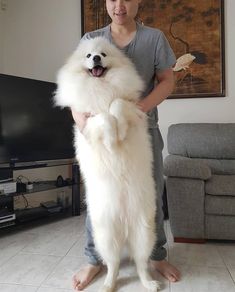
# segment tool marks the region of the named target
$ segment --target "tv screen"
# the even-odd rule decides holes
[[[74,158],[72,125],[73,125],[71,114],[67,109],[61,109],[53,105],[52,97],[56,87],[54,83],[0,74],[0,163],[9,163],[42,161]]]

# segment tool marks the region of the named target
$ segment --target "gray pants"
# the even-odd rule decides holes
[[[162,207],[163,203],[162,198],[164,186],[163,167],[163,160],[162,156],[163,142],[161,134],[158,127],[153,129],[149,129],[150,134],[152,138],[152,142],[154,159],[154,177],[156,184],[156,193],[158,194],[157,199],[157,212],[156,219],[157,225],[156,223],[157,228],[156,233],[157,234],[156,238],[156,242],[154,248],[150,257],[150,259],[158,261],[162,260],[166,258],[166,250],[163,246],[166,242],[166,238],[164,230],[164,219]],[[92,234],[92,230],[91,221],[88,215],[86,219],[86,224],[87,242],[85,248],[85,254],[88,258],[88,262],[93,265],[98,265],[102,262],[101,258],[96,250]]]

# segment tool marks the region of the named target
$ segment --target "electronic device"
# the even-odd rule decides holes
[[[0,228],[2,228],[8,226],[14,225],[15,223],[16,216],[14,212],[13,211],[9,211],[9,210],[6,206],[5,208],[1,208],[0,211]]]
[[[55,83],[1,74],[0,75],[0,164],[9,164],[14,166],[21,162],[35,163],[35,161],[44,161],[66,159],[72,159],[75,157],[73,145],[73,121],[70,111],[66,109],[62,109],[54,106],[52,98],[56,87]]]
[[[62,211],[62,206],[54,201],[48,201],[46,202],[41,202],[41,204],[40,205],[48,210],[48,212],[53,213],[57,213]]]
[[[0,183],[0,195],[2,194],[6,194],[15,193],[16,191],[16,181],[10,181],[8,182],[4,182]]]

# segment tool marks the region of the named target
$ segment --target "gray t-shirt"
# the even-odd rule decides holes
[[[157,83],[155,76],[155,74],[164,70],[170,68],[174,65],[176,61],[175,56],[164,34],[160,30],[141,25],[142,24],[137,23],[137,30],[135,36],[132,40],[128,45],[121,49],[134,63],[138,72],[145,82],[146,86],[144,91],[143,98],[149,94]],[[110,25],[92,32],[86,33],[82,38],[92,38],[102,36],[108,39],[111,43],[115,44],[112,38]],[[149,119],[149,127],[152,128],[158,127],[158,112],[156,107],[148,113]]]

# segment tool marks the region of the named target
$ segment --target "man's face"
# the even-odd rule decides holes
[[[107,11],[110,17],[114,23],[120,25],[124,25],[134,20],[137,14],[138,10],[139,4],[142,0],[106,0],[106,5]]]

